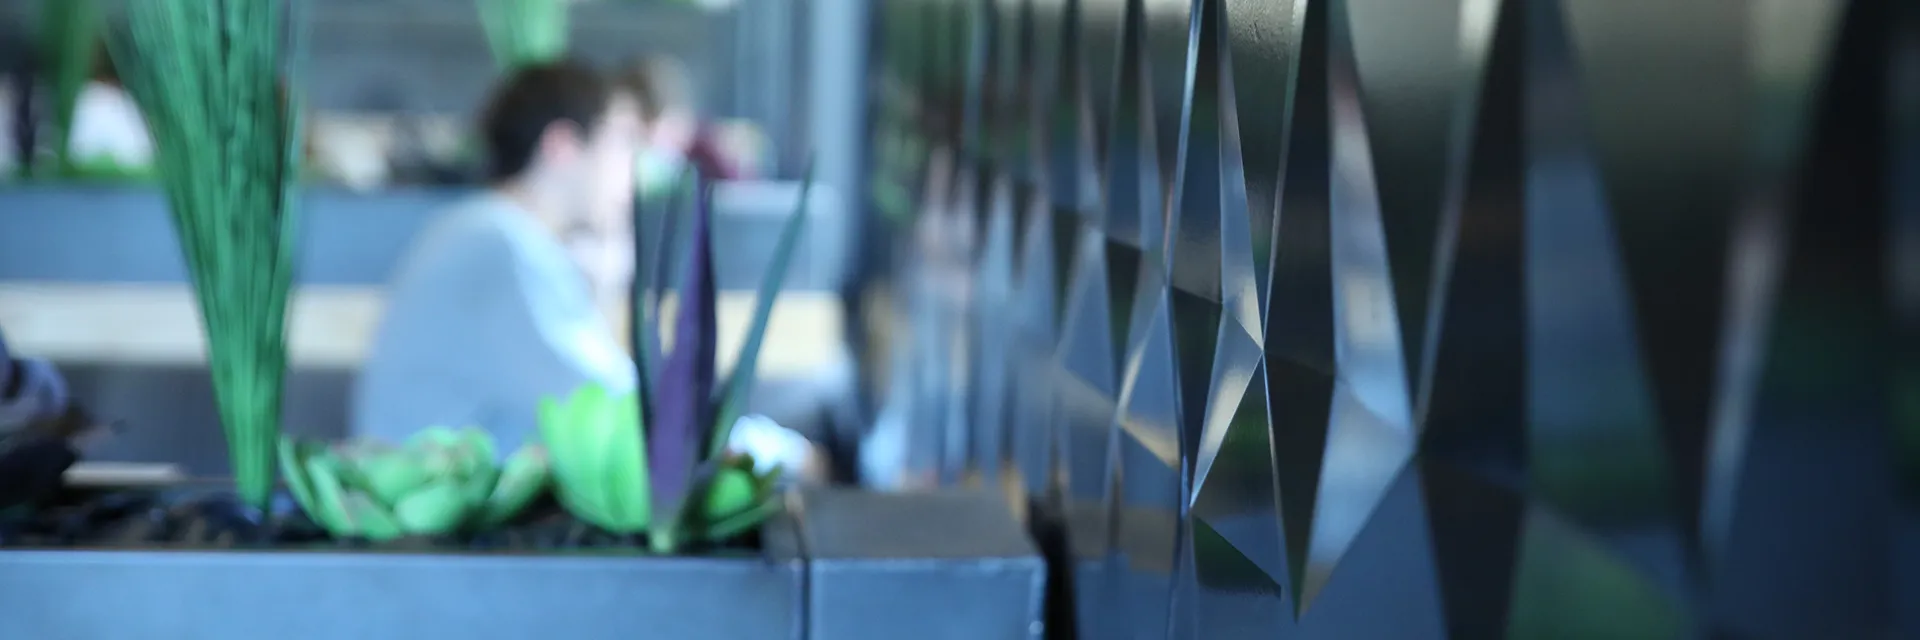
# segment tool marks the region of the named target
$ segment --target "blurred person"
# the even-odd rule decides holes
[[[353,433],[396,441],[430,425],[481,425],[495,434],[503,454],[538,439],[538,406],[542,398],[564,396],[591,382],[618,394],[636,388],[635,364],[602,310],[624,302],[632,275],[630,247],[623,262],[603,252],[578,252],[578,239],[619,235],[618,222],[628,217],[633,197],[642,119],[635,98],[589,68],[570,61],[520,68],[498,85],[482,111],[478,125],[486,156],[489,187],[432,220],[408,249],[388,290],[386,311],[355,385]],[[804,456],[795,457],[791,433],[743,421],[730,444],[769,466],[805,467]]]
[[[81,434],[72,426],[77,421],[67,419],[70,409],[64,380],[51,363],[38,359],[13,357],[7,347],[4,335],[0,335],[0,508],[37,501],[57,488],[63,475],[80,458],[72,438]]]
[[[437,216],[410,245],[389,287],[386,312],[356,383],[353,417],[357,434],[397,440],[430,425],[481,425],[493,431],[505,452],[537,438],[536,412],[540,398],[567,394],[590,382],[616,390],[634,389],[634,371],[595,294],[628,277],[617,265],[583,263],[567,249],[564,239],[630,204],[639,120],[637,107],[590,69],[572,62],[525,67],[504,80],[492,93],[477,123],[486,152],[488,188]]]
[[[9,352],[4,334],[0,332],[0,435],[11,433],[34,423],[49,419],[62,413],[68,405],[66,386],[63,377],[49,361],[33,358],[16,358]]]
[[[93,73],[76,97],[68,143],[68,157],[74,163],[93,163],[106,162],[127,169],[150,167],[153,160],[153,146],[143,117],[131,94],[125,88],[103,40],[96,48]]]
[[[69,162],[78,165],[100,167],[108,166],[135,173],[152,167],[154,150],[152,140],[139,105],[123,83],[107,46],[103,40],[96,48],[93,73],[76,97],[67,147]],[[313,155],[311,127],[304,133],[303,152],[309,158]],[[283,107],[288,98],[284,77],[277,89]]]

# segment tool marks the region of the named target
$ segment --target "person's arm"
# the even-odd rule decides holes
[[[36,359],[14,359],[7,350],[4,335],[0,335],[0,433],[12,432],[33,423],[57,416],[66,410],[68,403],[67,393],[63,378],[50,362]]]

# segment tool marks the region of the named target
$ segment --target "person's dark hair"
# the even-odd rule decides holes
[[[90,71],[90,80],[107,84],[117,87],[122,86],[122,80],[116,65],[113,60],[107,39],[104,35],[97,39],[93,51],[92,67]]]
[[[523,67],[514,71],[494,89],[481,113],[478,126],[485,146],[486,177],[492,183],[522,174],[532,162],[545,131],[555,123],[570,122],[587,133],[597,126],[611,104],[614,91],[609,82],[591,67],[575,61],[563,61]]]
[[[631,61],[620,70],[619,79],[623,89],[632,94],[638,104],[642,117],[649,121],[657,119],[662,113],[675,108],[692,108],[692,97],[684,71],[678,61],[672,58],[659,56],[650,56]]]

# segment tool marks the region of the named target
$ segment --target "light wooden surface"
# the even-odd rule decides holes
[[[197,307],[186,284],[64,283],[0,283],[0,327],[14,353],[66,362],[189,365],[205,363],[205,345]],[[292,366],[300,368],[354,368],[365,358],[383,307],[383,292],[379,287],[307,286],[296,290],[290,315],[289,347]],[[829,291],[784,292],[776,303],[759,367],[762,376],[805,374],[843,357],[842,316],[838,299]],[[721,371],[729,370],[742,344],[754,307],[754,293],[750,292],[721,292],[716,304]],[[671,312],[670,299],[661,306]]]
[[[83,462],[73,465],[64,473],[66,485],[81,487],[98,486],[117,487],[140,486],[165,486],[185,480],[187,476],[177,465],[150,463]]]

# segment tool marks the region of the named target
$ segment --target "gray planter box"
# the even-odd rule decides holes
[[[665,558],[583,551],[540,554],[446,554],[363,551],[116,551],[64,550],[0,552],[0,599],[9,611],[6,637],[49,639],[143,638],[368,640],[428,638],[511,639],[754,638],[801,638],[804,565],[791,519],[770,523],[762,556]]]
[[[777,517],[762,534],[764,552],[755,556],[662,558],[600,551],[558,551],[538,553],[415,553],[380,550],[0,550],[0,600],[8,612],[4,637],[41,640],[127,638],[375,640],[420,638],[756,640],[793,639],[844,640],[1006,640],[1042,637],[1047,568],[1006,501],[996,494],[959,492],[876,494],[852,490],[814,489],[793,497],[791,514]]]
[[[840,490],[820,490],[803,493],[800,514],[802,537],[808,556],[809,588],[809,637],[820,640],[1005,640],[1042,637],[1047,568],[1006,499],[995,493],[947,491],[927,493],[887,494]]]

